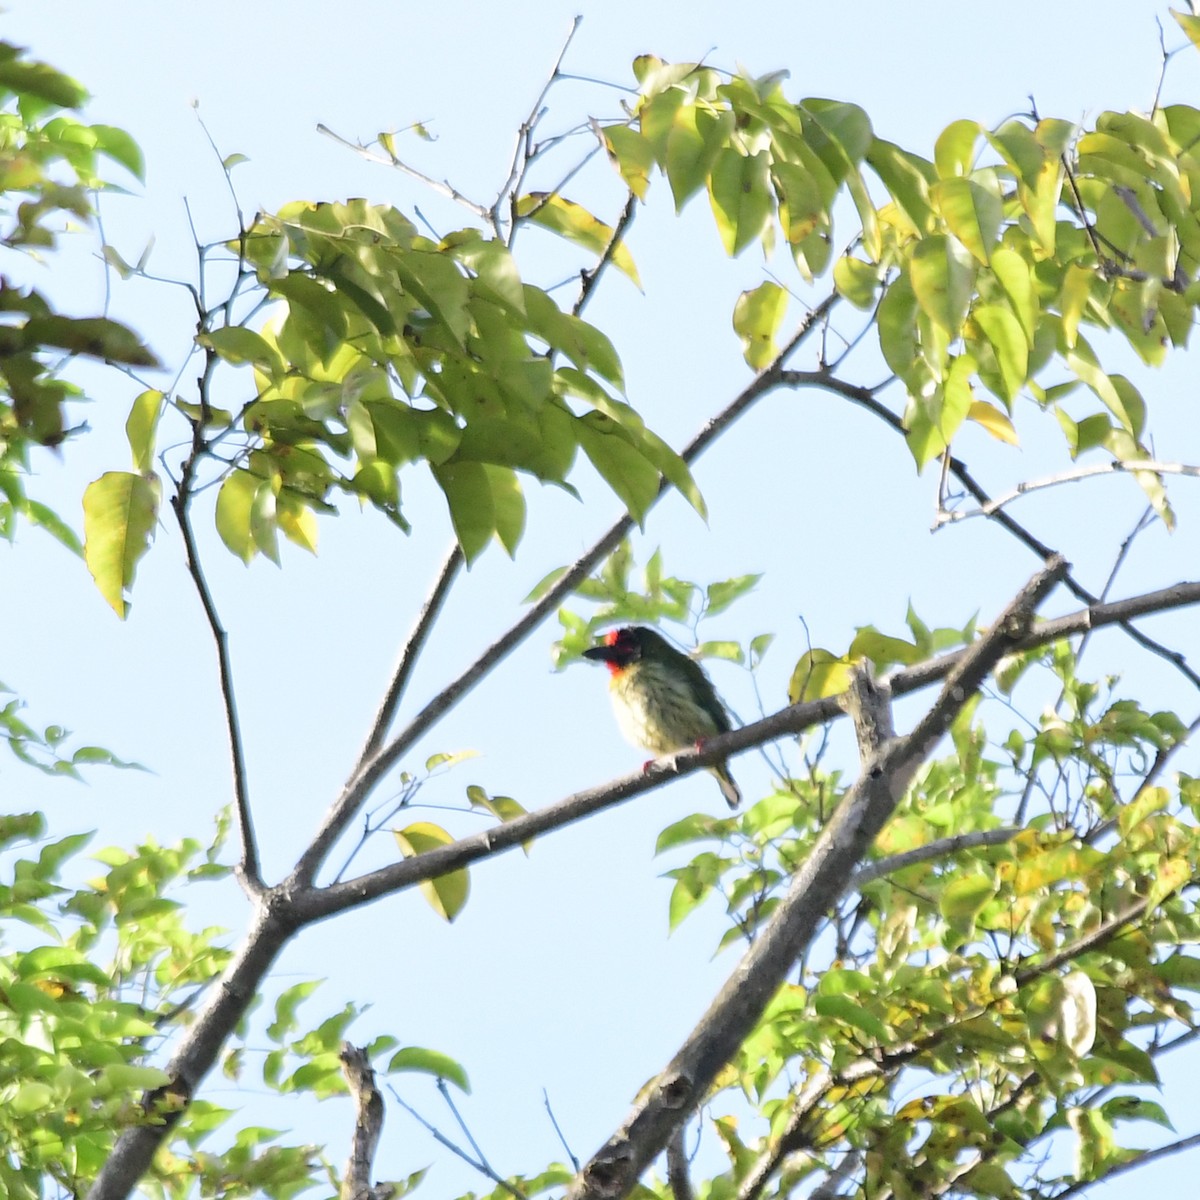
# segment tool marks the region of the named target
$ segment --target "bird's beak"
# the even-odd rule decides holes
[[[593,660],[605,662],[612,662],[614,657],[612,647],[605,645],[600,645],[588,649],[583,652],[583,657]]]

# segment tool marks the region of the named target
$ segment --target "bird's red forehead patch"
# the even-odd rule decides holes
[[[621,638],[622,630],[615,629],[608,632],[605,636],[605,644],[611,646],[617,645]]]

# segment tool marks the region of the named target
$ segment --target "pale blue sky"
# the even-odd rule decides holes
[[[1036,100],[1040,112],[1072,119],[1149,103],[1158,74],[1158,5],[1114,0],[1082,6],[1023,0],[1002,7],[956,3],[532,4],[292,3],[10,0],[0,34],[80,79],[94,95],[89,117],[129,129],[147,153],[147,187],[102,205],[108,238],[132,261],[154,235],[151,269],[173,277],[193,271],[184,196],[205,239],[232,229],[228,194],[190,105],[198,107],[221,151],[249,156],[234,176],[244,209],[356,195],[420,210],[442,231],[468,214],[315,133],[319,121],[354,139],[424,120],[438,141],[406,143],[417,166],[483,196],[502,180],[513,137],[576,11],[585,15],[564,69],[622,83],[635,53],[791,72],[790,94],[836,96],[865,106],[879,133],[926,155],[944,124],[967,115],[992,125]],[[695,777],[473,872],[473,899],[448,930],[412,894],[306,933],[284,956],[279,978],[329,977],[309,1009],[314,1020],[351,998],[374,1006],[353,1032],[360,1041],[384,1031],[460,1058],[476,1086],[466,1111],[499,1170],[533,1169],[560,1153],[540,1099],[545,1087],[575,1152],[585,1157],[623,1116],[636,1089],[664,1063],[735,959],[709,960],[718,922],[700,917],[666,939],[667,865],[650,858],[657,830],[680,815],[720,805],[710,779]],[[766,580],[712,635],[779,634],[763,679],[765,703],[776,708],[808,627],[814,644],[843,647],[859,624],[899,629],[909,599],[930,624],[963,624],[976,610],[986,618],[1035,566],[1028,554],[979,523],[930,536],[934,479],[917,477],[890,433],[827,397],[778,395],[742,423],[696,469],[712,514],[707,528],[677,499],[653,515],[641,546],[663,545],[669,571],[702,581],[765,570]],[[44,806],[63,830],[98,826],[102,843],[205,834],[229,787],[212,654],[169,527],[139,571],[131,620],[120,626],[76,562],[33,532],[4,554],[2,678],[29,699],[32,714],[153,767],[154,775],[95,773],[88,788],[49,783],[0,761],[5,803]],[[337,790],[449,532],[435,492],[415,485],[408,500],[416,531],[407,541],[371,517],[323,522],[320,558],[286,550],[283,571],[259,561],[247,571],[208,537],[209,572],[230,631],[267,872],[283,870]],[[764,278],[754,254],[726,263],[701,199],[675,220],[663,188],[630,239],[648,294],[611,278],[588,316],[611,333],[625,362],[631,402],[678,445],[749,379],[728,320],[737,293]],[[426,795],[450,803],[473,781],[534,807],[631,768],[639,760],[615,732],[599,671],[549,672],[549,624],[421,747],[482,753]],[[430,694],[513,620],[521,597],[550,568],[575,557],[615,516],[615,503],[584,476],[585,506],[531,485],[529,531],[515,566],[492,551],[471,572],[414,683],[414,700]],[[1127,479],[1027,501],[1022,515],[1097,588],[1142,503]],[[41,492],[72,514],[84,481],[128,462],[121,429],[128,395],[108,383],[86,415],[96,433],[38,466]],[[173,368],[190,343],[189,306],[180,291],[118,285],[112,303]],[[1196,574],[1198,511],[1177,486],[1182,528],[1172,539],[1155,529],[1140,542],[1125,581],[1133,591]],[[1192,363],[1179,362],[1153,382],[1154,423],[1165,456],[1199,462]],[[409,1118],[393,1111],[380,1175],[401,1175],[439,1158],[428,1194],[452,1195],[483,1182],[442,1156]],[[977,433],[960,451],[997,488],[1062,463],[1056,442],[1004,455]],[[323,1138],[342,1161],[350,1107],[331,1101],[314,1115],[273,1107],[269,1120]],[[63,305],[91,311],[102,301],[100,268],[79,253],[73,271],[47,282]],[[1193,704],[1164,669],[1136,664],[1116,636],[1097,639],[1097,663],[1163,682],[1162,703]],[[615,112],[618,94],[579,84],[564,87],[546,127],[553,130],[590,107]],[[600,163],[579,185],[603,217],[614,216],[619,194]],[[1198,63],[1186,54],[1171,67],[1168,94],[1200,104]],[[754,701],[745,675],[717,667],[713,674],[735,710],[751,717]],[[549,250],[530,241],[523,268],[537,283],[551,283]],[[768,777],[750,755],[737,770],[751,798]],[[446,1125],[430,1090],[414,1084],[404,1095]],[[242,905],[225,896],[212,910],[237,929]],[[359,859],[364,865],[392,855],[382,840]],[[225,1081],[211,1081],[213,1099],[235,1101]]]

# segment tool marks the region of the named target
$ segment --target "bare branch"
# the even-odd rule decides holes
[[[878,879],[917,864],[949,857],[968,849],[1005,844],[1023,831],[1018,828],[999,828],[969,832],[937,840],[868,864],[853,875],[846,890],[854,893]]]
[[[379,154],[371,150],[367,145],[345,138],[322,123],[317,123],[317,131],[355,152],[367,161],[391,167],[423,184],[435,192],[454,201],[491,226],[491,212],[486,206],[479,204],[463,194],[446,180],[438,180],[410,166],[392,153]]]
[[[635,216],[637,196],[630,190],[626,203],[614,228],[610,239],[596,265],[582,273],[582,282],[580,292],[572,308],[572,313],[576,316],[580,315],[590,299],[605,269],[611,262],[618,248],[626,234]]]
[[[432,588],[421,608],[414,626],[402,648],[388,688],[373,721],[367,738],[351,774],[352,779],[380,747],[394,718],[410,676],[445,600],[462,567],[464,559],[460,546],[455,542],[445,557]]]
[[[992,515],[1021,497],[1039,490],[1105,475],[1145,472],[1158,475],[1167,474],[1200,478],[1200,467],[1179,463],[1171,463],[1154,460],[1115,460],[1107,463],[1089,465],[1036,480],[1025,481],[974,509],[966,510],[939,510],[935,519],[935,527],[976,517]]]
[[[506,197],[510,197],[510,209],[515,203],[516,195],[532,158],[532,135],[542,115],[544,103],[551,88],[560,76],[560,68],[582,20],[582,15],[577,15],[573,20],[547,78],[517,133],[509,171],[489,211],[489,219],[499,238],[501,226],[500,211]]]
[[[748,749],[843,717],[845,698],[841,694],[795,704],[733,731],[706,739],[702,749],[690,749],[652,761],[644,768],[595,788],[587,789],[499,825],[357,877],[319,889],[303,890],[295,896],[293,912],[300,925],[319,920],[502,853],[542,834],[554,831],[653,789],[675,776],[687,774]],[[1123,624],[1137,616],[1200,603],[1200,582],[1186,583],[1037,623],[1007,646],[1005,653],[1034,648],[1106,625]],[[931,709],[932,719],[917,728],[923,738],[934,738],[934,729],[953,720],[954,691],[970,690],[973,657],[986,639],[1003,631],[995,630],[970,647],[892,672],[881,682],[895,695],[909,694],[949,677],[955,677],[947,686],[951,693]]]
[[[694,1200],[694,1191],[691,1183],[689,1165],[685,1144],[686,1123],[681,1123],[667,1144],[666,1155],[668,1184],[675,1200]]]
[[[189,507],[199,461],[209,451],[202,434],[206,420],[192,421],[192,444],[181,469],[179,481],[170,502],[184,542],[186,568],[201,603],[217,653],[220,688],[230,750],[234,789],[234,796],[241,846],[237,875],[242,888],[253,898],[263,894],[264,887],[252,817],[240,722],[238,718],[227,632],[222,624],[202,566],[190,519]],[[209,386],[218,362],[215,352],[209,347],[205,351],[205,366],[197,385],[202,414],[207,417]]]
[[[371,1185],[371,1173],[383,1126],[384,1103],[365,1049],[343,1042],[339,1054],[344,1076],[356,1106],[356,1116],[351,1153],[347,1162],[340,1200],[391,1200],[396,1190],[392,1184]]]
[[[902,420],[875,397],[875,389],[858,386],[836,378],[826,371],[813,372],[786,370],[781,372],[780,385],[797,387],[816,387],[833,392],[866,409],[903,437],[906,433]],[[1195,688],[1200,689],[1200,674],[1187,663],[1186,658],[1123,621],[1121,626],[1130,638],[1145,649],[1173,665]],[[1002,509],[989,515],[993,520],[1045,562],[1055,552]],[[948,468],[972,497],[981,505],[988,504],[992,499],[959,459],[948,456]],[[1062,582],[1078,600],[1090,606],[1097,604],[1097,597],[1081,585],[1068,573]]]
[[[425,1129],[441,1145],[479,1172],[501,1187],[517,1200],[527,1200],[525,1193],[499,1175],[485,1161],[478,1161],[460,1146],[448,1137],[401,1098],[394,1088],[390,1088],[396,1102]]]

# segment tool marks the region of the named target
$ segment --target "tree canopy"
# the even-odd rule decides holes
[[[1174,498],[1200,471],[1148,380],[1188,350],[1200,291],[1200,107],[1162,101],[1081,121],[1031,109],[991,127],[964,116],[920,148],[888,142],[852,100],[803,96],[786,77],[641,55],[621,95],[563,93],[570,36],[520,127],[509,169],[482,197],[410,164],[416,128],[367,140],[328,129],[350,152],[420,182],[460,210],[458,229],[376,199],[338,196],[245,212],[215,241],[197,239],[194,277],[169,282],[193,307],[190,349],[175,363],[105,312],[71,313],[11,271],[0,333],[0,526],[9,537],[41,525],[82,560],[116,618],[128,618],[146,555],[177,554],[197,603],[170,617],[180,637],[209,643],[231,780],[210,836],[108,848],[36,811],[2,817],[0,1185],[12,1197],[163,1195],[398,1195],[421,1187],[424,1170],[375,1184],[382,1113],[411,1107],[388,1081],[428,1075],[458,1128],[435,1135],[491,1196],[756,1200],[761,1196],[1065,1198],[1200,1142],[1187,1096],[1161,1087],[1164,1064],[1194,1042],[1200,789],[1185,769],[1200,675],[1186,627],[1146,621],[1200,602],[1200,582],[1168,551],[1166,587],[1127,563],[1147,529],[1175,530],[1188,510]],[[356,1046],[355,1021],[377,997],[372,976],[313,1025],[314,972],[287,983],[279,961],[315,927],[415,889],[449,928],[472,904],[471,867],[509,851],[561,855],[559,832],[719,760],[760,747],[767,773],[732,815],[720,803],[672,821],[658,835],[672,929],[714,919],[724,983],[652,1079],[629,1078],[630,1112],[612,1114],[603,1143],[497,1171],[456,1105],[474,1069],[447,1047],[414,1045],[399,1028]],[[964,574],[1002,538],[1029,556],[1004,601],[947,618],[884,611],[840,645],[808,645],[785,664],[786,696],[758,689],[783,642],[737,619],[761,578],[738,564],[691,580],[652,539],[655,506],[672,494],[707,515],[695,462],[750,411],[772,431],[770,402],[817,393],[862,412],[933,496],[933,528],[962,524]],[[298,748],[259,746],[238,717],[239,645],[224,625],[221,556],[296,572],[285,545],[315,553],[323,524],[354,509],[372,512],[379,556],[396,554],[430,527],[450,537],[345,777],[294,858],[249,766]],[[466,782],[467,750],[425,754],[423,738],[495,676],[519,699],[513,651],[540,636],[565,672],[609,627],[658,625],[699,660],[742,668],[762,711],[728,734],[545,803],[507,794],[484,766]],[[728,312],[748,373],[678,447],[632,389],[596,298],[623,281],[640,287],[637,235],[643,212],[704,214],[705,252],[762,264]],[[66,218],[96,233],[114,282],[155,280],[151,259],[103,242],[95,205],[111,164],[140,179],[143,159],[129,133],[86,120],[81,87],[13,46],[0,47],[0,215],[6,248],[58,256]],[[453,600],[471,570],[502,554],[524,565],[526,529],[545,513],[534,484],[618,515],[581,553],[571,542],[484,647],[418,699],[411,679],[435,638],[463,641]],[[37,498],[38,455],[72,456],[88,434],[73,404],[121,394],[127,454],[81,488],[81,522]],[[78,747],[61,727],[33,728],[14,697],[0,729],[16,758],[53,775],[123,767],[128,748]],[[1065,530],[1086,519],[1111,554],[1101,587],[1066,560],[1071,550],[1020,516],[1037,492]],[[353,1144],[300,1142],[278,1131],[304,1098],[355,1109]],[[770,536],[791,539],[783,482],[747,464],[745,484]],[[197,890],[237,885],[245,923],[233,932],[193,920]],[[1076,497],[1110,474],[1141,496],[1137,524]],[[1147,685],[1091,665],[1105,629],[1129,660],[1160,668]],[[820,517],[863,560],[872,531],[841,526],[833,503]],[[1200,17],[1173,13],[1181,53],[1200,48]],[[417,805],[443,779],[451,809],[429,820]],[[425,987],[455,976],[449,960],[416,964]],[[568,1007],[591,985],[546,973]],[[962,457],[965,442],[1004,480],[997,488]],[[592,969],[605,972],[622,930],[612,927]],[[601,210],[583,169],[607,171]],[[341,702],[315,675],[310,705]],[[218,162],[236,199],[238,155]],[[1153,1150],[1144,1141],[1158,1127],[1180,1131]],[[486,1007],[501,1026],[518,996]]]

